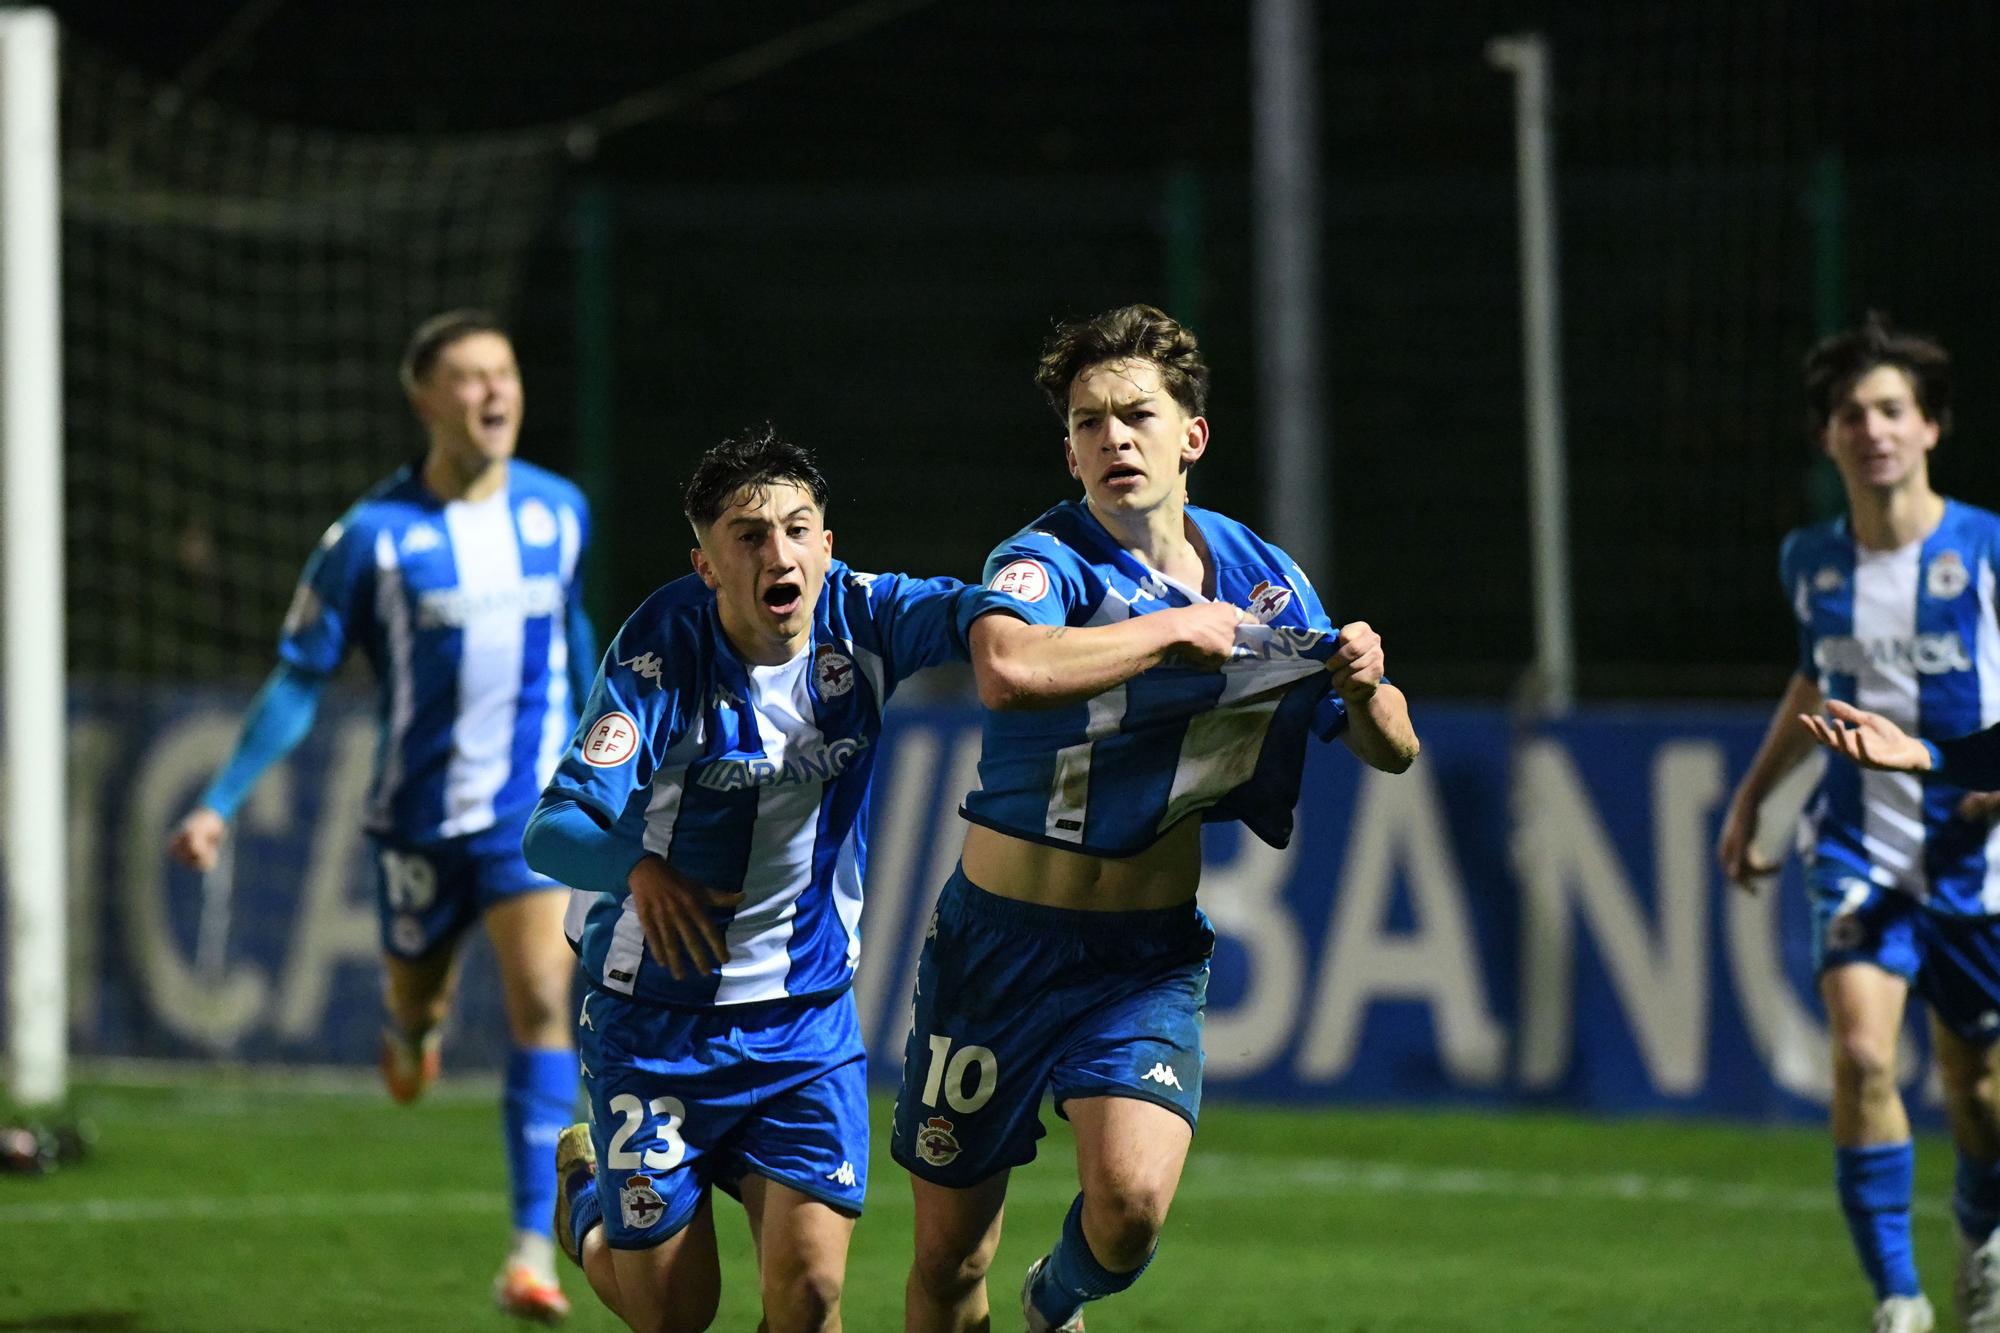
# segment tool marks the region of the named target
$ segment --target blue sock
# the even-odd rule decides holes
[[[1064,1221],[1061,1236],[1030,1295],[1033,1305],[1052,1326],[1058,1326],[1072,1318],[1084,1303],[1128,1289],[1151,1263],[1152,1254],[1135,1269],[1120,1274],[1105,1269],[1091,1252],[1082,1228],[1083,1195],[1078,1193]]]
[[[1968,1157],[1962,1149],[1958,1152],[1953,1207],[1961,1232],[1976,1244],[1984,1242],[2000,1225],[2000,1162],[1983,1161]]]
[[[571,1240],[578,1256],[583,1255],[583,1241],[589,1230],[602,1222],[602,1207],[594,1176],[585,1170],[574,1171],[570,1179],[563,1184],[570,1201]]]
[[[1910,1221],[1914,1168],[1914,1143],[1907,1141],[1898,1144],[1836,1149],[1836,1181],[1838,1194],[1860,1261],[1879,1299],[1919,1294],[1920,1288],[1913,1260]]]
[[[503,1125],[509,1177],[514,1229],[546,1233],[553,1212],[554,1194],[552,1164],[556,1139],[572,1120],[578,1084],[577,1055],[570,1049],[514,1048],[508,1056],[503,1093]]]

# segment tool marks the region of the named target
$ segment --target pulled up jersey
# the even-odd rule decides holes
[[[503,490],[481,501],[440,500],[408,466],[381,483],[329,529],[305,569],[283,627],[278,655],[298,669],[330,675],[354,643],[367,655],[379,683],[382,734],[365,827],[419,843],[475,833],[531,808],[575,727],[569,641],[579,558],[588,534],[588,506],[573,483],[515,459]]]
[[[964,801],[963,817],[1016,837],[1100,856],[1136,855],[1182,818],[1199,811],[1206,820],[1240,820],[1263,840],[1281,848],[1290,840],[1308,731],[1331,740],[1348,722],[1323,663],[1334,651],[1336,632],[1305,575],[1287,555],[1226,516],[1189,505],[1185,511],[1207,543],[1215,571],[1216,599],[1246,609],[1261,623],[1238,627],[1236,655],[1218,671],[1161,665],[1082,703],[1056,709],[987,711],[978,788]],[[1149,567],[1117,543],[1080,501],[1057,505],[993,551],[986,568],[987,587],[1000,598],[967,607],[968,616],[1003,610],[1032,624],[1096,626],[1211,599]]]
[[[1948,499],[1942,520],[1928,536],[1891,552],[1861,547],[1844,518],[1796,530],[1781,548],[1781,577],[1799,626],[1799,671],[1817,683],[1824,696],[1880,713],[1906,731],[1935,743],[2000,722],[2000,624],[1996,624],[1996,567],[2000,565],[2000,516]],[[1949,914],[2000,914],[2000,827],[1955,816],[1964,789],[1945,781],[1830,762],[1807,813],[1813,861],[1840,864],[1880,885],[1905,891]]]
[[[870,785],[883,708],[898,682],[921,668],[967,656],[958,621],[962,601],[988,595],[956,580],[858,573],[835,560],[816,604],[809,648],[782,666],[745,665],[724,634],[714,593],[691,575],[659,590],[627,621],[608,652],[572,742],[546,795],[585,805],[611,833],[660,856],[679,873],[708,887],[745,895],[731,915],[718,917],[729,956],[714,974],[677,980],[651,956],[628,894],[573,888],[565,926],[588,979],[601,989],[688,1008],[827,994],[848,986],[858,957]]]

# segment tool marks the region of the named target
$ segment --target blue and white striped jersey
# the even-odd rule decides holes
[[[577,730],[546,795],[585,805],[612,834],[659,855],[682,874],[710,887],[746,895],[724,927],[729,957],[715,974],[678,981],[650,955],[627,893],[573,889],[565,927],[591,983],[611,991],[682,1007],[721,1006],[829,993],[849,985],[859,952],[870,786],[883,708],[898,682],[922,668],[967,655],[958,620],[962,601],[988,594],[958,581],[860,573],[835,560],[815,607],[810,646],[783,666],[745,665],[724,635],[714,593],[692,575],[657,590],[625,624],[606,655]]]
[[[1948,499],[1941,523],[1926,537],[1894,551],[1872,551],[1857,544],[1845,518],[1797,530],[1788,536],[1781,551],[1781,577],[1799,626],[1799,671],[1817,682],[1824,696],[1880,713],[1907,731],[1934,742],[1979,730],[2000,721],[2000,624],[1996,624],[1996,566],[2000,566],[2000,515]],[[1959,819],[1953,811],[1965,790],[1944,781],[1832,762],[1807,810],[1813,858],[1841,864],[1881,885],[1906,891],[1947,914],[2000,914],[2000,827]]]
[[[588,508],[578,487],[543,469],[513,459],[503,490],[479,502],[443,501],[428,489],[412,466],[400,470],[356,503],[325,535],[306,567],[282,629],[278,655],[297,668],[326,676],[357,643],[374,668],[380,690],[381,741],[366,822],[368,830],[421,843],[478,832],[532,807],[574,729],[576,714],[570,671],[573,633],[589,639],[576,603],[578,563],[589,529]]]
[[[1238,819],[1274,847],[1289,842],[1308,731],[1330,740],[1347,725],[1346,712],[1322,664],[1335,648],[1335,629],[1307,578],[1291,558],[1237,521],[1190,504],[1185,510],[1208,544],[1216,579],[1215,598],[1249,610],[1262,623],[1239,628],[1236,658],[1217,671],[1162,665],[1080,704],[1054,709],[987,712],[978,789],[967,796],[961,813],[968,819],[1020,838],[1102,856],[1136,855],[1182,818],[1199,810],[1207,820]],[[1151,568],[1116,542],[1080,500],[1059,504],[994,550],[985,569],[988,589],[1007,596],[967,608],[969,615],[1002,610],[1034,624],[1095,626],[1211,599]]]

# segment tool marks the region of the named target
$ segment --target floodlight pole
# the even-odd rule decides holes
[[[1490,41],[1485,51],[1490,64],[1514,74],[1514,89],[1526,414],[1529,460],[1531,555],[1536,635],[1536,662],[1523,690],[1525,701],[1545,715],[1559,716],[1571,709],[1576,673],[1569,555],[1567,472],[1560,348],[1560,304],[1549,100],[1548,42],[1534,33]]]
[[[66,861],[66,718],[64,678],[60,243],[56,21],[47,9],[0,9],[0,606],[4,606],[4,829],[7,901],[8,1088],[16,1102],[31,1106],[56,1103],[67,1093]]]
[[[1256,0],[1251,15],[1253,126],[1253,217],[1260,430],[1262,434],[1264,512],[1272,535],[1319,586],[1323,602],[1334,606],[1332,551],[1326,539],[1332,509],[1326,462],[1330,442],[1322,370],[1317,43],[1313,0]]]

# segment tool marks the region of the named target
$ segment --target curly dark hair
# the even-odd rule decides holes
[[[1883,312],[1870,311],[1861,325],[1832,335],[1815,344],[1803,362],[1809,433],[1816,439],[1822,434],[1842,400],[1859,380],[1883,364],[1900,369],[1910,382],[1918,406],[1926,418],[1939,426],[1941,435],[1948,434],[1952,426],[1950,353],[1934,338],[1895,329]]]
[[[1096,365],[1128,359],[1145,360],[1159,367],[1163,386],[1191,417],[1204,413],[1210,373],[1192,332],[1153,305],[1133,304],[1107,311],[1091,319],[1061,322],[1044,345],[1035,377],[1059,419],[1067,424],[1070,389],[1077,377]]]
[[[699,537],[746,490],[757,492],[774,483],[791,482],[808,491],[823,515],[828,503],[828,486],[811,452],[784,439],[768,424],[732,435],[705,451],[688,484],[684,505],[685,514]]]

